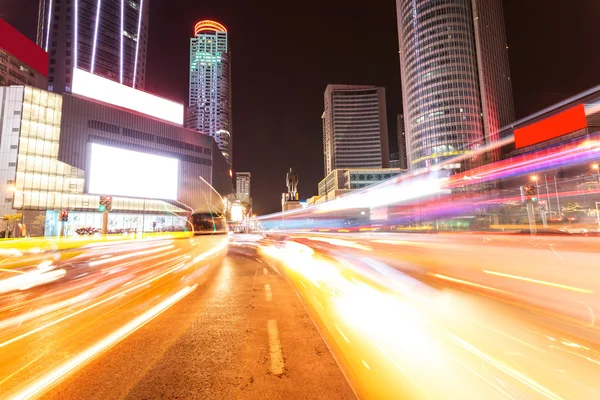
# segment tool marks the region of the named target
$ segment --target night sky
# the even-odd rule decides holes
[[[323,93],[328,83],[376,85],[386,87],[390,142],[396,146],[395,116],[402,109],[397,33],[394,0],[308,0],[301,2],[270,0],[243,1],[239,0],[151,0],[150,28],[146,90],[182,102],[187,102],[189,54],[189,41],[195,22],[202,19],[215,19],[227,26],[232,51],[234,170],[252,172],[252,193],[255,213],[262,214],[280,211],[280,194],[286,190],[284,180],[286,172],[292,165],[300,175],[299,191],[301,199],[317,194],[317,184],[323,177],[322,130]],[[599,0],[504,0],[516,117],[520,118],[600,83],[600,57],[596,27],[600,8]],[[0,15],[32,39],[36,37],[37,0],[1,0]]]

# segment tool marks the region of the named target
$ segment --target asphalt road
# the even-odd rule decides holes
[[[600,399],[600,333],[596,317],[599,308],[598,247],[596,238],[554,238],[542,239],[519,236],[492,235],[346,234],[291,234],[260,245],[260,253],[282,270],[296,289],[360,398],[463,399]]]
[[[275,399],[351,399],[355,396],[292,287],[257,256],[254,249],[230,246],[229,253],[222,263],[216,267],[205,284],[199,287],[166,311],[65,379],[43,395],[44,399]]]

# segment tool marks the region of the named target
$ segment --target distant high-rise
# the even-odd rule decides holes
[[[410,168],[422,167],[438,163],[460,154],[467,153],[496,140],[500,128],[514,121],[514,112],[502,4],[501,0],[397,0],[397,10],[403,99],[408,162]]]
[[[251,172],[236,172],[236,191],[237,199],[241,201],[250,201],[251,197],[250,187],[251,179]]]
[[[397,114],[397,130],[398,148],[399,152],[398,153],[398,168],[408,169],[407,153],[406,144],[405,128],[404,123],[404,114]]]
[[[232,121],[231,98],[231,55],[229,50],[227,29],[221,24],[214,21],[205,20],[197,23],[194,30],[194,36],[190,41],[190,67],[189,102],[185,120],[185,126],[213,137],[229,164],[232,165]]]
[[[146,55],[148,31],[149,0],[40,0],[39,10],[37,44],[48,52],[50,61],[48,81],[48,90],[56,92],[70,92],[73,78],[73,68],[78,68],[138,89],[144,89],[146,69]]]
[[[389,152],[385,92],[385,88],[370,86],[336,85],[328,85],[324,95],[325,109],[322,116],[323,124],[324,176],[336,169],[375,168],[387,168],[389,164]]]

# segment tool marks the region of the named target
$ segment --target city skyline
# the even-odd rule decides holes
[[[187,99],[189,86],[188,81],[190,28],[202,17],[222,21],[232,33],[236,62],[233,69],[236,135],[236,157],[233,168],[253,172],[253,193],[255,211],[260,214],[278,210],[280,199],[272,194],[271,183],[281,181],[281,176],[293,164],[302,177],[298,190],[304,196],[311,196],[322,177],[322,125],[319,117],[322,112],[322,93],[329,82],[368,83],[386,87],[389,129],[395,129],[396,114],[402,111],[401,104],[397,27],[394,1],[382,2],[370,7],[354,2],[341,9],[335,2],[322,3],[319,14],[312,13],[311,4],[300,8],[298,13],[283,19],[278,17],[278,2],[268,3],[259,8],[230,0],[210,5],[194,2],[179,3],[154,1],[150,10],[150,19],[147,81],[145,90],[182,102]],[[542,6],[537,1],[503,0],[511,67],[516,116],[520,118],[599,83],[594,66],[600,59],[600,55],[588,52],[585,38],[593,35],[593,16],[600,12],[600,3],[587,1],[570,4],[554,0],[546,1],[552,6]],[[35,39],[37,0],[6,0],[2,9],[6,20],[30,38]],[[369,58],[356,58],[356,44],[372,48]],[[355,26],[365,22],[376,25],[378,29],[358,31]],[[257,159],[256,154],[264,148],[273,148],[268,158]],[[315,29],[299,30],[309,18]],[[390,135],[390,142],[396,146],[394,135]],[[569,60],[587,60],[583,64]],[[263,104],[258,105],[258,93]]]

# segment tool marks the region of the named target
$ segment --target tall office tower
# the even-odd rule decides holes
[[[411,169],[439,163],[457,155],[471,152],[485,144],[495,141],[500,128],[514,121],[514,113],[504,21],[501,0],[397,0],[397,11],[403,98],[408,162]]]
[[[185,121],[186,127],[203,133],[212,136],[231,167],[232,163],[232,121],[231,98],[231,56],[228,44],[228,34],[226,28],[221,24],[214,21],[205,20],[197,23],[194,29],[194,36],[190,41],[190,70],[189,105],[187,109]]]
[[[148,31],[149,0],[39,0],[37,44],[48,52],[50,61],[48,83],[48,90],[60,93],[72,91],[73,68],[78,68],[138,89],[144,89],[146,66],[146,55]]]
[[[398,156],[398,160],[399,168],[408,169],[407,155],[406,142],[405,128],[404,121],[404,114],[397,114],[397,129],[398,147],[399,151]]]
[[[251,197],[250,185],[251,181],[251,172],[236,172],[236,191],[237,199],[241,201],[250,201]]]
[[[334,169],[374,168],[387,168],[389,164],[389,152],[386,107],[385,89],[380,87],[368,86],[338,85],[327,85],[324,97],[325,109],[322,116],[323,125],[324,172],[326,177]]]

